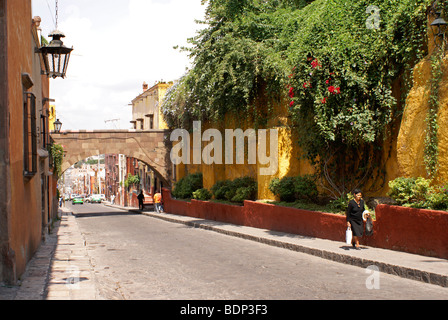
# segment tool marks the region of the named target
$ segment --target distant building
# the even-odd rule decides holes
[[[140,130],[163,129],[167,129],[168,127],[166,123],[163,119],[160,107],[167,90],[174,84],[172,82],[168,83],[162,81],[149,88],[145,81],[143,84],[143,92],[132,100],[132,121],[133,129]]]
[[[105,156],[106,184],[106,196],[108,200],[114,195],[115,203],[126,206],[131,205],[135,205],[133,202],[139,190],[143,190],[147,197],[153,195],[155,191],[162,187],[161,180],[151,168],[149,164],[143,162],[138,159],[121,155],[108,154]],[[144,91],[132,100],[132,129],[144,131],[151,130],[167,129],[168,127],[163,119],[160,107],[167,91],[173,84],[161,81],[150,87],[144,82],[142,88]],[[139,175],[140,182],[138,186],[134,185],[126,186],[126,180],[131,175]]]

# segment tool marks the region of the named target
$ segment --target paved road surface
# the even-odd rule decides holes
[[[401,278],[327,260],[301,253],[191,227],[124,211],[98,204],[70,205],[86,241],[87,248],[95,271],[95,277],[102,299],[233,299],[268,299],[272,300],[327,299],[448,299],[448,289],[438,286]]]

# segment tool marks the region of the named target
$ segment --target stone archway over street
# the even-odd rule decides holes
[[[91,156],[101,154],[123,154],[127,156],[133,157],[144,162],[153,169],[167,186],[171,186],[172,168],[170,158],[171,142],[169,138],[170,130],[150,130],[146,131],[128,130],[74,130],[57,133],[52,133],[51,136],[55,143],[63,146],[65,154],[61,169],[64,171],[79,161]]]

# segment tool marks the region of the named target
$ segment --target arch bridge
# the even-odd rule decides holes
[[[55,143],[63,146],[65,154],[61,169],[64,171],[76,163],[88,157],[100,154],[123,154],[127,156],[135,158],[146,163],[159,177],[166,186],[172,186],[172,165],[170,159],[171,142],[169,138],[170,134],[170,130],[149,130],[145,131],[129,130],[72,130],[58,133],[51,133],[51,137]]]

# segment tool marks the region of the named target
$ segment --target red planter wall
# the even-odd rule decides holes
[[[172,199],[169,189],[163,189],[163,195],[165,211],[170,213],[199,218],[289,233],[344,242],[346,226],[345,216],[327,213],[316,212],[285,207],[251,201],[245,201],[243,206],[238,206],[202,201],[193,200],[189,202]],[[375,210],[376,216],[374,223],[374,234],[370,236],[364,236],[360,243],[365,245],[448,259],[448,212],[417,209],[384,205],[378,205]]]
[[[380,205],[376,207],[375,240],[375,246],[379,247],[437,257],[448,259],[448,212],[431,210],[417,209],[395,206]]]

